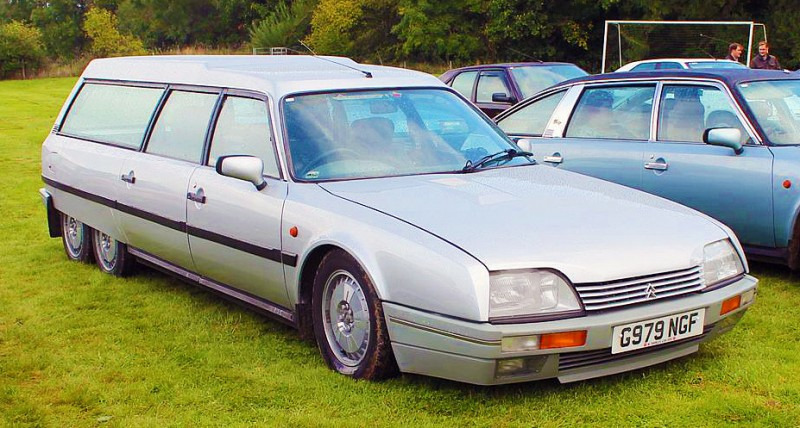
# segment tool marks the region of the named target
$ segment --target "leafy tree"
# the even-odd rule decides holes
[[[391,59],[395,56],[397,40],[391,32],[392,28],[399,22],[398,7],[395,1],[387,0],[321,0],[314,11],[311,23],[312,30],[306,40],[318,53],[351,56],[364,60],[376,60]]]
[[[41,32],[36,28],[18,21],[12,21],[8,23],[0,25],[0,74],[4,77],[21,69],[23,79],[26,78],[27,70],[37,67],[44,57],[44,51]]]
[[[36,2],[36,6],[31,12],[30,21],[41,30],[46,51],[48,56],[56,58],[73,58],[79,54],[85,42],[81,28],[83,14],[86,9],[87,0],[51,0]]]
[[[95,6],[86,13],[83,29],[91,43],[89,47],[90,54],[95,57],[102,57],[132,55],[139,55],[147,53],[140,39],[133,36],[121,34],[118,29],[117,17],[109,11]]]
[[[398,37],[402,54],[413,59],[438,61],[449,60],[467,61],[484,56],[486,41],[484,27],[486,4],[485,0],[400,0],[398,10],[400,21],[393,29],[394,34]]]
[[[254,23],[250,29],[251,43],[254,48],[283,47],[298,46],[298,40],[302,39],[310,28],[311,17],[315,4],[313,0],[298,0],[289,5],[283,2],[278,3],[274,11],[270,12],[261,20]]]

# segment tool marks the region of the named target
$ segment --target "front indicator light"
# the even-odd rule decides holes
[[[741,305],[741,296],[737,295],[724,301],[721,306],[720,315],[726,314],[740,307]]]
[[[575,331],[543,334],[540,338],[540,345],[539,349],[550,349],[582,346],[586,344],[587,331],[584,330],[580,331]]]

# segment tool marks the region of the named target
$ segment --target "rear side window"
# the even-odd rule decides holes
[[[165,89],[87,83],[81,89],[74,101],[59,131],[68,135],[100,142],[138,149],[141,144],[148,124],[155,108]]]
[[[500,121],[498,125],[504,132],[510,135],[542,136],[551,116],[566,92],[562,91],[535,101]]]
[[[472,92],[477,75],[477,72],[463,72],[455,77],[451,85],[453,89],[454,89],[468,99],[472,100]]]
[[[180,91],[172,91],[156,122],[145,152],[197,163],[201,162],[205,137],[212,112],[219,95],[215,94]]]
[[[214,166],[218,158],[225,155],[248,155],[260,158],[264,164],[264,173],[269,176],[277,177],[279,175],[277,162],[271,139],[271,133],[266,104],[262,100],[232,96],[228,96],[225,100],[216,125],[212,139],[208,164]]]
[[[651,115],[655,90],[655,86],[625,86],[590,88],[585,90],[580,99],[571,119],[566,131],[566,137],[638,140],[649,140]]]

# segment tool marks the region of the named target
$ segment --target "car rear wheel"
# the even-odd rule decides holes
[[[93,240],[94,256],[98,267],[104,272],[116,276],[127,276],[132,272],[134,261],[133,257],[127,251],[127,246],[121,242],[98,230],[93,230]]]
[[[327,254],[323,259],[315,277],[312,302],[314,330],[316,340],[323,358],[330,368],[343,374],[357,379],[380,380],[396,374],[397,370],[381,306],[373,285],[363,268],[347,252],[336,250]]]
[[[92,263],[92,229],[73,217],[62,213],[61,216],[61,232],[63,245],[66,253],[69,259],[86,263]]]

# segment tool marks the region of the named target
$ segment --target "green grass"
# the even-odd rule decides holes
[[[36,190],[41,187],[39,149],[75,79],[49,79],[33,81],[0,82],[0,271],[0,426],[117,426],[256,425],[391,426],[431,425],[482,426],[561,426],[579,424],[657,426],[704,426],[742,423],[769,426],[800,426],[800,279],[782,268],[756,264],[752,272],[761,279],[758,301],[733,332],[701,347],[698,354],[645,370],[565,386],[552,381],[497,387],[478,387],[408,374],[382,383],[353,381],[328,370],[312,344],[301,341],[293,330],[224,301],[207,292],[147,269],[127,280],[104,275],[91,266],[68,262],[58,239],[47,238],[44,210]]]

